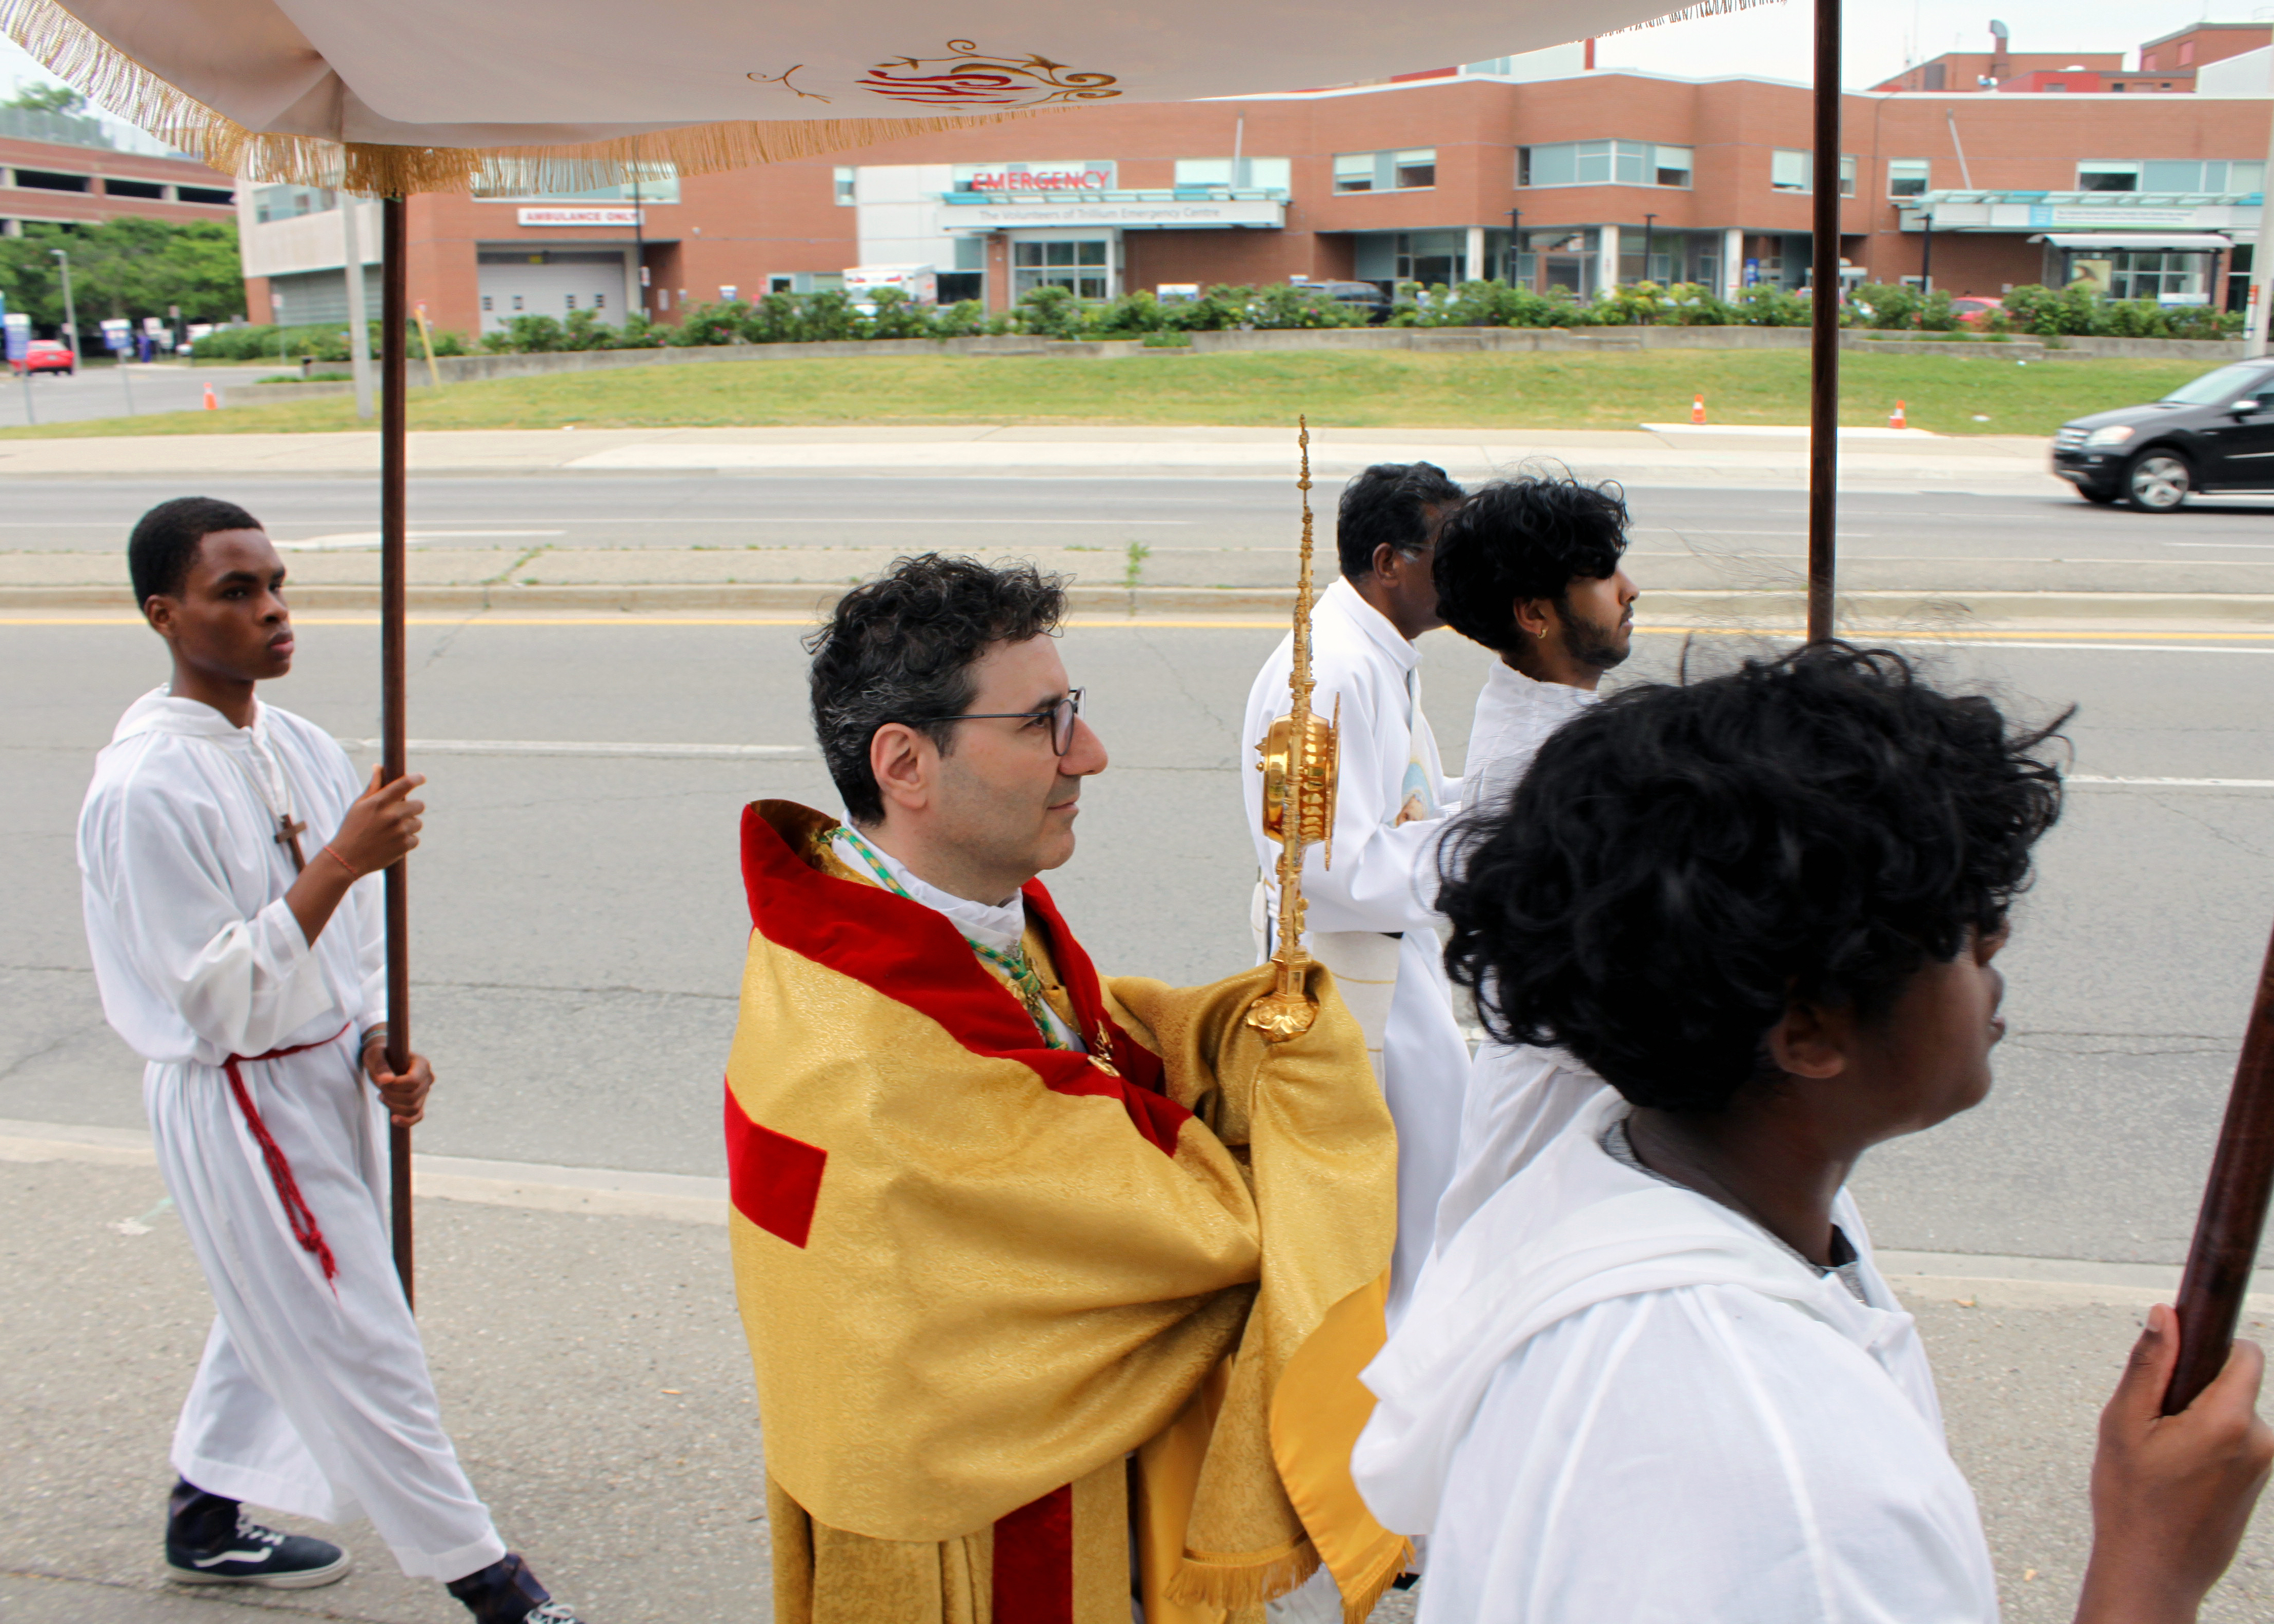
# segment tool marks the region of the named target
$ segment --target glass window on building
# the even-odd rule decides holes
[[[1690,147],[1608,139],[1542,145],[1517,149],[1517,185],[1525,186],[1588,184],[1653,185],[1685,188],[1691,186],[1695,156]]]
[[[1290,192],[1291,187],[1291,161],[1286,157],[1242,157],[1238,159],[1225,158],[1178,159],[1175,162],[1174,183],[1178,187],[1209,186]]]
[[[2207,270],[2210,255],[2196,252],[2119,251],[2109,256],[2112,260],[2110,294],[2112,298],[2195,303],[2207,303]]]
[[[1521,147],[1517,148],[1517,186],[1559,186],[1577,184],[1577,142]]]
[[[272,185],[256,189],[253,195],[257,224],[286,220],[336,208],[336,194],[326,189],[291,185]]]
[[[851,166],[836,166],[833,169],[834,202],[839,206],[853,206],[856,205],[857,169]]]
[[[2141,165],[2138,162],[2119,161],[2087,161],[2079,163],[2076,191],[2084,192],[2132,192],[2141,190]]]
[[[1397,189],[1419,189],[1434,187],[1436,178],[1436,150],[1432,148],[1400,150],[1394,154],[1392,162],[1393,186]]]
[[[1349,193],[1370,192],[1375,189],[1375,154],[1368,153],[1341,154],[1335,155],[1333,183],[1336,193]]]
[[[1812,154],[1805,150],[1788,149],[1773,149],[1772,155],[1771,184],[1774,190],[1803,192],[1811,190],[1812,173]]]
[[[1103,239],[1084,240],[1020,241],[1013,243],[1013,299],[1039,286],[1065,287],[1081,299],[1103,299],[1110,297],[1110,244]]]
[[[1694,163],[1692,148],[1660,145],[1653,148],[1652,166],[1655,184],[1663,187],[1688,188],[1691,185]]]
[[[1841,195],[1853,197],[1856,193],[1858,169],[1858,159],[1853,155],[1843,155],[1841,161]]]
[[[1931,187],[1931,161],[1924,159],[1894,159],[1889,161],[1887,196],[1897,199],[1923,196]]]
[[[501,184],[493,178],[478,175],[471,187],[471,194],[477,200],[493,202],[554,202],[674,204],[680,201],[680,183],[675,166],[667,162],[646,162],[633,167],[634,177],[618,184],[579,190],[535,190],[523,185]]]

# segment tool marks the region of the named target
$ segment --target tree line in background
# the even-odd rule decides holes
[[[567,316],[520,315],[473,346],[455,332],[433,334],[436,356],[1021,335],[1058,339],[1133,339],[1173,345],[1193,331],[1352,327],[1367,324],[1367,306],[1337,301],[1315,288],[1284,283],[1261,287],[1216,286],[1191,300],[1162,301],[1142,289],[1111,301],[1083,303],[1062,287],[1032,289],[1009,312],[989,313],[975,300],[937,307],[917,304],[896,289],[877,289],[862,302],[839,289],[697,306],[675,327],[634,316],[619,327],[584,310]],[[1384,320],[1399,327],[1595,327],[1655,325],[1805,327],[1811,303],[1804,294],[1758,286],[1728,300],[1695,284],[1630,284],[1588,301],[1559,289],[1541,293],[1495,282],[1472,282],[1454,289],[1403,284]],[[1969,337],[2095,335],[2211,339],[2239,335],[2240,313],[2105,299],[2082,284],[2062,291],[2033,285],[2014,288],[1978,326],[1962,323],[1948,294],[1891,284],[1865,284],[1841,310],[1843,326],[1886,331],[1913,330]],[[204,359],[347,362],[346,331],[335,324],[287,328],[252,325],[221,328],[196,341],[195,354]],[[410,351],[420,355],[423,342],[413,333]]]
[[[245,294],[235,221],[177,223],[124,216],[94,225],[25,222],[20,237],[0,237],[0,289],[10,312],[28,314],[38,329],[61,329],[65,312],[59,266],[50,251],[60,248],[69,255],[72,302],[82,335],[98,332],[102,319],[165,317],[175,308],[184,321],[225,321],[245,309]],[[82,349],[102,350],[83,339]]]

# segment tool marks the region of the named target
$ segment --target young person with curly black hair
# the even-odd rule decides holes
[[[846,820],[779,801],[749,807],[742,832],[752,929],[726,1106],[734,1256],[765,1434],[775,1606],[780,1622],[986,1619],[1127,1624],[1133,1594],[1154,1619],[1211,1616],[1271,1599],[1275,1618],[1343,1617],[1338,1590],[1364,1601],[1393,1580],[1404,1543],[1368,1521],[1349,1483],[1350,1395],[1383,1335],[1380,1294],[1396,1222],[1397,1143],[1356,1025],[1329,993],[1311,1031],[1269,1048],[1240,1019],[1273,979],[1266,967],[1199,989],[1100,974],[1038,877],[1072,857],[1080,809],[1108,759],[1058,650],[1063,583],[1032,568],[924,554],[847,593],[809,643],[814,724]]]
[[[1548,734],[1593,701],[1600,678],[1629,656],[1637,590],[1622,568],[1629,515],[1623,495],[1614,485],[1590,485],[1568,477],[1530,476],[1488,485],[1474,492],[1440,531],[1433,561],[1438,614],[1449,627],[1499,655],[1478,700],[1465,766],[1461,806],[1472,813],[1506,797]]]
[[[1606,1620],[1752,1624],[1844,1619],[1988,1624],[1999,1614],[1992,1568],[1972,1493],[1946,1450],[1931,1372],[1915,1327],[1879,1273],[1847,1181],[1870,1147],[1931,1127],[1980,1102],[1989,1089],[2009,910],[2061,798],[2044,732],[2015,731],[1988,700],[1939,693],[1894,653],[1826,644],[1701,681],[1623,691],[1555,734],[1508,805],[1473,826],[1448,862],[1449,961],[1502,1040],[1565,1047],[1610,1085],[1448,1241],[1424,1274],[1407,1319],[1365,1378],[1381,1402],[1356,1451],[1356,1477],[1379,1517],[1432,1539],[1422,1624],[1597,1624]],[[2175,1316],[2158,1305],[2104,1416],[2090,1490],[2097,1538],[2076,1616],[2093,1624],[2181,1624],[2231,1560],[2274,1454],[2254,1406],[2263,1361],[2248,1343],[2187,1412],[2157,1416],[2177,1350]]]
[[[1306,853],[1303,875],[1309,951],[1334,971],[1339,989],[1363,1027],[1398,1132],[1400,1224],[1389,1305],[1393,1325],[1431,1242],[1436,1206],[1452,1165],[1467,1052],[1437,949],[1433,851],[1461,792],[1445,775],[1422,703],[1419,637],[1441,626],[1432,565],[1438,531],[1465,499],[1462,489],[1433,463],[1369,466],[1349,482],[1340,498],[1335,530],[1341,575],[1317,599],[1312,620],[1314,715],[1340,718],[1338,785],[1330,864],[1321,846]],[[1264,830],[1260,774],[1243,766],[1241,794],[1261,876],[1251,912],[1261,957],[1276,942],[1277,843]],[[1273,719],[1288,711],[1292,636],[1282,639],[1254,679],[1244,713],[1237,759],[1250,764]]]

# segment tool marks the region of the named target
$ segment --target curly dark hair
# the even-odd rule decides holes
[[[892,722],[920,727],[946,756],[953,747],[952,719],[970,706],[975,687],[969,670],[992,643],[1055,634],[1065,612],[1065,576],[1041,574],[1031,563],[990,567],[969,558],[930,553],[896,560],[885,575],[846,592],[827,622],[803,640],[812,658],[809,683],[814,725],[825,764],[854,823],[873,826],[885,816],[881,794],[870,763],[870,743],[877,728]]]
[[[1774,1079],[1765,1038],[1793,1002],[1852,1009],[1867,1020],[1882,1017],[1924,962],[1953,959],[1974,933],[1994,934],[2029,879],[2032,846],[2059,817],[2059,771],[2042,753],[2072,711],[2041,730],[2014,730],[1989,698],[1938,692],[1897,652],[1828,643],[1700,680],[1638,686],[1613,695],[1554,733],[1507,804],[1457,828],[1440,858],[1450,976],[1476,994],[1485,1027],[1504,1043],[1562,1044],[1638,1106],[1713,1112],[1750,1083]]]
[[[127,543],[130,576],[138,607],[157,596],[179,597],[200,545],[206,535],[225,530],[263,529],[259,521],[241,507],[221,500],[203,497],[181,497],[156,505],[138,521]]]
[[[1343,576],[1356,583],[1372,575],[1376,550],[1386,543],[1401,557],[1417,553],[1430,544],[1444,513],[1465,500],[1464,489],[1435,464],[1424,462],[1409,464],[1374,464],[1348,481],[1338,501],[1336,543]]]
[[[1437,613],[1452,628],[1481,645],[1506,654],[1521,642],[1513,606],[1525,598],[1548,600],[1569,620],[1568,588],[1572,579],[1607,579],[1618,569],[1630,517],[1622,488],[1613,481],[1593,485],[1566,476],[1531,476],[1489,484],[1477,490],[1447,519],[1438,535],[1432,569],[1439,597]]]

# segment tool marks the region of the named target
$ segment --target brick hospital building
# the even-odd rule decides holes
[[[943,302],[971,297],[999,310],[1041,284],[1100,299],[1139,289],[1309,279],[1437,283],[1487,276],[1585,296],[1638,279],[1797,289],[1811,281],[1811,101],[1806,86],[1750,76],[1698,80],[1593,67],[1592,48],[1577,45],[1374,85],[1197,103],[1094,106],[708,177],[657,175],[600,193],[538,197],[418,196],[409,212],[410,290],[440,327],[479,333],[523,313],[678,316],[693,304],[836,286],[851,267],[931,265]],[[2114,296],[2223,304],[2238,297],[2254,240],[2268,147],[2270,28],[2208,24],[2142,49],[2171,70],[2129,71],[2111,56],[1953,55],[1845,98],[1843,129],[1841,275],[1851,282],[1931,279],[1954,294],[2092,277]],[[307,187],[245,187],[238,199],[252,320],[336,321],[345,313],[343,237],[335,197]],[[368,204],[360,235],[374,311],[378,220]]]

